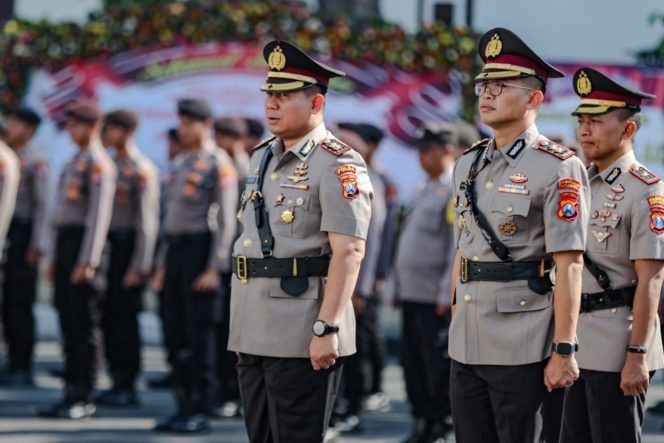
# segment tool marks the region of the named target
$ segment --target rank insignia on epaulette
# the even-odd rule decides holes
[[[475,143],[469,148],[463,152],[463,156],[464,155],[477,149],[480,148],[487,146],[491,140],[490,138],[485,138]]]
[[[276,139],[276,136],[273,135],[273,136],[267,138],[258,143],[252,150],[253,151],[257,150],[265,146],[269,143]]]
[[[331,153],[336,156],[340,156],[345,153],[351,150],[352,148],[338,140],[330,138],[320,142],[320,146],[325,150]]]
[[[633,164],[630,169],[631,174],[645,183],[649,185],[657,182],[661,179],[643,166],[638,164]]]
[[[543,140],[538,143],[537,148],[542,151],[550,154],[554,156],[563,160],[571,157],[575,154],[571,149],[558,145],[547,140]]]

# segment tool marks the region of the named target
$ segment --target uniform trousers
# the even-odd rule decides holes
[[[134,230],[108,232],[108,237],[110,248],[110,260],[107,277],[107,289],[103,305],[102,320],[102,326],[106,356],[115,389],[134,389],[136,379],[140,369],[140,342],[138,316],[142,305],[142,299],[143,285],[127,288],[123,287],[123,279],[128,269],[134,253],[136,236]]]
[[[241,395],[244,406],[244,414],[250,443],[322,443],[328,426],[341,376],[344,358],[338,358],[333,367],[315,372],[309,359],[301,358],[278,358],[240,354],[237,366]]]
[[[100,317],[102,294],[96,282],[77,284],[71,282],[72,273],[77,263],[85,229],[84,227],[75,226],[71,227],[60,227],[57,232],[55,260],[55,283],[54,300],[59,316],[64,345],[65,359],[65,371],[66,401],[90,401],[98,369],[101,336],[100,329]]]
[[[220,296],[218,290],[204,292],[194,291],[193,285],[198,276],[206,269],[208,260],[212,234],[206,232],[180,235],[169,235],[166,257],[164,282],[162,296],[165,336],[166,345],[173,364],[173,381],[179,412],[185,414],[204,412],[213,398],[217,384],[216,365],[217,354],[216,329],[220,314]]]
[[[567,443],[641,443],[641,433],[644,417],[645,394],[637,396],[625,396],[620,388],[621,373],[617,372],[606,372],[581,369],[580,377],[568,391],[565,401],[562,442]],[[654,376],[654,370],[649,376]]]
[[[403,368],[407,395],[412,408],[412,415],[416,418],[441,423],[451,414],[450,403],[450,360],[447,352],[450,317],[436,315],[436,304],[409,302],[402,302],[402,329],[400,349],[401,364]]]
[[[30,371],[35,340],[35,322],[33,312],[33,305],[36,296],[37,274],[37,267],[29,266],[26,260],[26,253],[30,245],[32,234],[32,222],[13,219],[7,235],[8,245],[5,262],[3,268],[3,279],[2,318],[5,338],[8,349],[9,369]]]
[[[456,439],[457,443],[539,443],[542,430],[541,408],[547,392],[543,380],[543,372],[546,361],[529,364],[508,366],[488,365],[473,365],[463,364],[452,359],[451,368],[451,400]]]
[[[229,333],[230,323],[230,302],[231,294],[230,289],[232,273],[224,273],[222,276],[222,309],[221,320],[217,329],[218,361],[218,376],[221,402],[236,401],[240,399],[237,371],[236,367],[237,361],[237,355],[233,352],[228,350]]]

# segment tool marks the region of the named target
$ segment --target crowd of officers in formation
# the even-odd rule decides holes
[[[264,128],[259,121],[230,117],[215,120],[209,103],[194,97],[177,102],[179,125],[168,132],[169,169],[161,174],[133,141],[139,118],[124,108],[104,114],[93,101],[77,101],[66,109],[66,128],[78,151],[67,161],[58,179],[54,203],[50,205],[50,168],[30,142],[42,119],[34,110],[20,106],[10,116],[0,142],[0,246],[5,246],[2,316],[8,359],[0,381],[9,386],[31,385],[35,325],[32,312],[40,258],[46,261],[45,278],[53,283],[65,354],[63,400],[39,412],[44,417],[79,419],[95,416],[96,404],[132,408],[141,403],[135,389],[140,370],[139,314],[143,291],[149,283],[158,293],[170,374],[151,385],[172,387],[178,410],[156,424],[155,431],[196,434],[209,431],[208,417],[244,417],[251,442],[322,442],[329,430],[344,432],[360,429],[362,411],[386,411],[391,405],[381,386],[386,351],[379,321],[380,305],[390,303],[402,311],[401,360],[414,428],[406,443],[441,443],[452,430],[460,443],[593,442],[640,442],[646,391],[654,371],[664,365],[657,309],[664,270],[664,184],[633,157],[632,142],[641,124],[640,101],[654,96],[624,87],[593,68],[579,68],[572,81],[581,101],[573,113],[578,120],[577,134],[588,168],[571,151],[539,134],[534,122],[549,79],[563,76],[507,29],[495,28],[481,39],[479,52],[486,65],[476,79],[480,119],[494,130],[494,138],[481,140],[475,127],[465,123],[424,123],[416,133],[419,161],[427,177],[404,208],[399,206],[395,184],[374,159],[384,133],[371,124],[337,123],[331,133],[322,122],[328,81],[344,73],[316,61],[288,42],[272,41],[263,49],[267,66],[265,114],[270,138],[259,143]],[[101,363],[108,369],[113,388],[96,394],[95,383]]]

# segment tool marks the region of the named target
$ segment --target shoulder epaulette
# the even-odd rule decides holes
[[[258,143],[257,145],[252,148],[252,152],[264,147],[265,146],[272,142],[272,141],[276,139],[276,136],[273,135],[273,136],[267,138]]]
[[[331,153],[336,156],[340,156],[345,153],[351,150],[352,148],[344,143],[337,139],[332,138],[328,138],[320,142],[321,148]]]
[[[635,177],[645,183],[649,185],[659,182],[660,178],[656,175],[647,169],[643,166],[635,162],[630,168],[630,173]]]
[[[538,142],[537,147],[538,150],[545,152],[558,158],[564,160],[569,158],[575,155],[574,151],[570,149],[552,142],[546,139],[545,139]]]
[[[490,143],[491,139],[489,138],[485,138],[475,143],[470,147],[463,152],[463,156],[464,155],[477,149],[485,147]]]

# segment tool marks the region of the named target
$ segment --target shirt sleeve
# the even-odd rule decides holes
[[[8,230],[13,216],[16,200],[20,175],[19,161],[13,152],[7,146],[2,147],[3,154],[0,158],[0,256],[3,250]]]
[[[219,160],[216,172],[217,179],[214,193],[216,203],[218,204],[217,219],[217,228],[213,235],[213,241],[208,262],[208,267],[223,272],[229,272],[231,268],[230,262],[232,253],[233,244],[236,236],[237,226],[235,215],[237,207],[238,197],[238,180],[237,171],[230,162],[230,158],[226,160]]]
[[[367,238],[371,213],[371,200],[373,196],[373,190],[364,161],[355,151],[350,151],[337,158],[337,162],[330,162],[325,168],[320,186],[319,197],[322,212],[320,230],[326,232],[333,232],[351,236],[366,240]]]
[[[660,182],[651,185],[633,202],[629,216],[631,225],[630,250],[630,260],[638,260],[647,259],[664,260],[664,183]]]
[[[78,264],[87,264],[95,268],[99,266],[111,219],[117,178],[117,172],[115,166],[110,161],[95,159],[89,170],[87,177],[89,193],[89,203],[82,246],[78,258]]]
[[[559,163],[546,186],[544,194],[543,213],[543,219],[545,230],[545,243],[547,253],[552,253],[566,251],[584,251],[585,249],[590,209],[590,190],[589,183],[585,168],[579,159],[574,156]]]
[[[30,248],[44,253],[47,248],[48,226],[50,186],[50,169],[48,163],[42,159],[37,159],[33,165],[32,176],[32,194],[34,205],[32,232]]]
[[[136,225],[136,244],[129,268],[143,275],[147,275],[151,270],[159,229],[159,184],[155,168],[150,166],[143,166],[138,175],[138,203]]]

